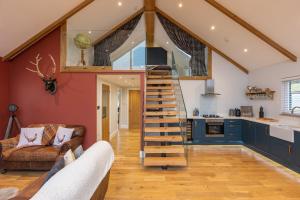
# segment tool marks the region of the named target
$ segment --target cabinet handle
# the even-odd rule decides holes
[[[288,147],[288,153],[291,154],[292,152],[292,148],[290,144]]]

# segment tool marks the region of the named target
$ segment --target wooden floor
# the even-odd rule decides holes
[[[171,168],[166,171],[164,171],[159,168],[144,168],[138,156],[139,152],[139,131],[131,131],[123,130],[111,140],[116,156],[116,160],[113,166],[111,173],[109,189],[105,200],[296,200],[300,200],[300,175],[293,172],[263,157],[244,147],[238,146],[191,146],[188,148],[189,154],[187,168]],[[25,172],[13,173],[11,172],[5,175],[0,175],[0,188],[7,187],[16,187],[23,188],[37,177],[41,173],[23,173]]]
[[[115,151],[116,159],[112,170],[109,189],[106,198],[108,200],[247,200],[300,200],[300,176],[293,172],[265,158],[242,146],[190,146],[188,150],[189,151],[188,164],[188,168],[174,168],[164,171],[159,168],[144,168],[138,156],[139,152],[139,141],[138,132],[120,131],[122,132],[111,141]]]

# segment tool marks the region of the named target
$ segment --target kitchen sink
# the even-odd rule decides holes
[[[280,125],[271,125],[270,128],[270,135],[277,138],[294,143],[294,129],[296,128],[300,128],[295,126],[283,124],[278,124]]]

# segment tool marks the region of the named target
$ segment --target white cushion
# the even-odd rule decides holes
[[[67,128],[59,127],[56,133],[56,134],[53,145],[57,146],[61,145],[66,142],[70,140],[74,131],[74,128]]]
[[[21,132],[19,142],[17,146],[18,148],[21,147],[27,146],[42,145],[42,139],[44,132],[44,127],[39,127],[41,128],[21,128]]]
[[[69,165],[71,163],[75,160],[75,158],[74,154],[71,149],[69,150],[65,153],[64,158],[65,166]]]

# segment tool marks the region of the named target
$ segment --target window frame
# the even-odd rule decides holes
[[[300,78],[296,78],[298,79],[287,80],[283,81],[282,84],[283,89],[282,92],[283,97],[281,101],[281,115],[284,115],[296,117],[300,117],[300,111],[297,112],[292,114],[291,112],[292,110],[295,106],[293,106],[295,100],[293,100],[293,94],[297,94],[298,92],[300,95],[300,90],[295,93],[292,90],[292,86],[293,82],[295,82],[300,83]],[[287,87],[287,90],[285,90],[285,86],[286,88]],[[285,85],[285,84],[289,84],[286,86]],[[299,106],[300,108],[300,103]],[[297,104],[296,106],[298,106]]]

